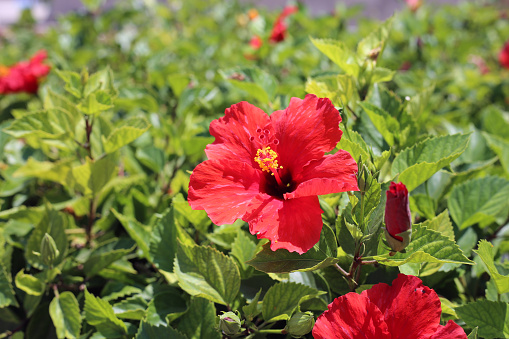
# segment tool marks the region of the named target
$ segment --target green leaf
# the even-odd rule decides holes
[[[13,288],[11,282],[10,273],[8,276],[3,264],[0,262],[0,309],[8,306],[12,305],[16,307],[20,307],[15,297]]]
[[[89,94],[81,103],[77,105],[77,108],[85,114],[88,115],[96,115],[104,111],[106,111],[113,107],[111,103],[111,97],[106,92],[102,91],[97,91],[97,92]]]
[[[494,302],[486,300],[478,300],[478,301],[457,307],[455,310],[459,317],[471,328],[478,326],[478,330],[479,336],[489,339],[492,338],[509,338],[509,304],[502,302]]]
[[[338,149],[342,149],[350,153],[357,162],[361,156],[364,162],[370,159],[369,151],[368,147],[366,143],[362,138],[360,134],[352,130],[348,129],[344,131],[344,133],[340,141],[337,146]]]
[[[94,12],[96,11],[104,4],[105,0],[81,0],[81,1],[89,11]]]
[[[392,71],[392,70],[380,67],[376,67],[372,72],[371,83],[375,83],[391,81],[396,73],[396,71]]]
[[[113,305],[113,310],[115,314],[118,318],[124,319],[137,320],[141,320],[145,317],[147,306],[147,302],[140,296],[135,296],[133,297],[129,297]]]
[[[166,210],[161,219],[159,219],[150,236],[149,247],[150,258],[157,268],[168,272],[173,272],[173,264],[177,248],[178,230],[174,218],[174,211],[173,206],[170,209]]]
[[[261,313],[261,306],[262,304],[258,302],[262,291],[261,287],[260,289],[256,294],[254,298],[252,299],[250,304],[242,307],[242,311],[244,315],[244,317],[249,321],[253,321],[254,317]]]
[[[500,137],[483,132],[482,134],[486,140],[489,146],[497,155],[506,173],[509,173],[509,141],[505,140]]]
[[[89,77],[84,88],[84,97],[90,96],[90,94],[99,90],[102,90],[114,97],[118,94],[113,82],[113,73],[109,66],[104,69],[93,74]],[[87,0],[88,2],[95,1],[95,2],[100,1],[102,2],[104,0]]]
[[[393,177],[399,173],[399,181],[405,183],[409,191],[411,191],[423,183],[439,170],[448,165],[462,154],[467,147],[470,134],[457,134],[430,138],[404,150],[396,156],[393,163],[391,172]]]
[[[317,39],[311,38],[311,41],[314,45],[317,48],[344,71],[347,74],[356,77],[358,76],[360,68],[359,65],[360,63],[356,54],[348,48],[345,44],[340,41],[329,39]]]
[[[81,79],[81,75],[75,72],[70,71],[66,71],[55,69],[56,74],[66,83],[64,88],[68,92],[79,99],[83,96],[81,95],[83,87]]]
[[[273,322],[281,320],[288,320],[294,311],[298,306],[301,300],[307,296],[317,296],[324,293],[308,286],[292,282],[280,282],[270,287],[263,299],[262,311],[263,319],[267,322]]]
[[[480,222],[492,219],[503,209],[507,208],[509,200],[509,181],[504,178],[489,176],[487,177],[474,179],[454,187],[448,200],[448,205],[452,218],[461,230],[462,229]]]
[[[238,268],[233,259],[210,247],[198,246],[188,246],[179,242],[177,249],[177,254],[175,262],[174,270],[177,275],[180,287],[193,296],[199,296],[224,305],[231,305],[238,293],[240,286],[240,274]]]
[[[135,140],[148,130],[151,126],[148,122],[144,117],[133,117],[123,122],[122,125],[114,129],[105,140],[103,136],[103,146],[106,153],[111,153],[130,143]]]
[[[478,327],[475,327],[468,336],[467,339],[478,339]]]
[[[449,213],[447,209],[440,214],[432,219],[425,221],[419,225],[426,226],[429,230],[433,230],[439,232],[453,242],[455,240],[454,231],[452,224],[449,217]]]
[[[237,88],[246,92],[255,99],[264,104],[272,101],[274,98],[277,85],[276,79],[270,74],[263,70],[256,68],[245,68],[241,69],[237,69],[226,72],[223,75],[229,82]]]
[[[169,326],[164,325],[160,326],[155,326],[143,321],[141,323],[137,333],[134,339],[148,339],[161,338],[184,339],[188,337],[183,334]]]
[[[35,296],[39,296],[43,294],[45,290],[45,283],[34,276],[28,274],[24,274],[24,270],[20,270],[16,275],[15,280],[16,287],[20,289],[26,293]]]
[[[478,246],[478,250],[473,251],[478,254],[482,261],[487,271],[490,275],[494,282],[499,294],[509,293],[509,275],[503,275],[499,273],[495,265],[493,249],[493,245],[484,239],[479,242]]]
[[[492,105],[487,107],[481,112],[480,116],[482,116],[483,130],[492,135],[497,136],[505,140],[509,140],[509,123],[504,117],[504,113],[498,106]]]
[[[178,326],[178,330],[185,334],[188,338],[199,339],[220,339],[222,335],[217,331],[216,320],[216,310],[213,303],[204,299],[195,297],[191,301],[189,309],[183,316]]]
[[[257,247],[256,243],[250,239],[248,235],[244,231],[240,230],[237,234],[237,236],[232,244],[231,255],[237,260],[241,275],[242,278],[245,279],[251,276],[254,271],[252,267],[247,264],[248,260],[252,259],[256,253]]]
[[[254,258],[247,262],[250,265],[261,271],[268,273],[285,273],[297,271],[311,271],[332,265],[338,262],[336,258],[337,252],[337,242],[333,231],[328,225],[324,224],[322,228],[321,235],[319,242],[307,252],[301,255],[295,252],[290,252],[285,249],[279,249],[273,252],[270,248],[270,243],[265,244],[260,252],[257,253]]]
[[[437,263],[446,263],[473,264],[463,253],[456,243],[440,233],[436,231],[428,229],[426,226],[414,225],[412,235],[412,240],[406,249],[405,253],[398,252],[393,257],[388,254],[375,256],[373,258],[381,264],[389,266],[399,266],[408,263],[422,263],[426,262]]]
[[[74,131],[65,129],[65,126],[60,125],[66,120],[61,118],[66,115],[60,111],[53,110],[51,111],[45,111],[27,114],[20,118],[15,120],[8,128],[4,129],[5,132],[17,138],[24,138],[32,136],[44,139],[64,139],[73,135],[74,135]]]
[[[54,297],[49,307],[49,312],[57,333],[57,338],[79,338],[81,327],[81,316],[78,301],[72,292],[66,291]]]
[[[145,258],[149,258],[150,252],[149,248],[152,230],[147,226],[142,224],[136,220],[132,217],[128,217],[121,214],[117,211],[115,209],[111,209],[112,212],[122,225],[133,241],[134,240],[143,253]]]
[[[370,103],[366,102],[359,103],[371,120],[373,124],[382,135],[386,141],[389,146],[393,146],[399,137],[400,129],[400,125],[398,121],[387,112],[380,108]]]
[[[64,111],[74,123],[74,126],[82,116],[82,115],[77,109],[75,104],[64,96],[60,94],[56,93],[49,89],[45,94],[43,100],[43,105],[44,109],[48,110],[52,109],[56,109]]]
[[[202,210],[193,210],[189,204],[189,202],[185,199],[181,193],[178,193],[173,199],[173,206],[176,212],[181,215],[195,226],[199,230],[203,233],[207,233],[207,228],[212,223],[206,212]]]
[[[88,290],[85,290],[85,303],[84,308],[85,318],[88,323],[93,326],[104,336],[110,338],[119,338],[127,334],[127,329],[125,324],[115,316],[112,306],[107,302],[89,293]]]
[[[155,295],[149,303],[146,313],[146,320],[149,324],[157,326],[162,325],[166,325],[167,320],[172,321],[177,318],[185,312],[187,308],[186,301],[183,299],[181,290],[172,289],[166,289],[162,292]]]
[[[13,176],[16,177],[32,177],[55,182],[60,184],[72,190],[74,186],[74,179],[72,172],[71,162],[66,160],[57,162],[42,161],[38,161],[31,157],[30,157],[25,164],[17,169]]]
[[[108,155],[98,160],[92,160],[87,157],[85,163],[72,169],[73,175],[76,181],[76,189],[86,195],[90,194],[94,197],[97,196],[110,180],[114,177],[117,163],[112,155]]]
[[[116,261],[121,259],[133,250],[132,248],[130,249],[121,249],[113,250],[102,252],[95,254],[93,253],[83,265],[83,270],[89,278],[99,273],[102,269],[106,268]]]

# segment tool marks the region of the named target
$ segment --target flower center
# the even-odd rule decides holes
[[[263,171],[270,173],[274,176],[279,185],[284,186],[278,173],[278,169],[282,169],[284,167],[278,165],[278,160],[276,160],[277,156],[278,156],[276,152],[271,149],[269,146],[258,149],[254,159],[258,164]]]

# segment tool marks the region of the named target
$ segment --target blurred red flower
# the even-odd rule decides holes
[[[261,38],[260,37],[255,35],[255,36],[252,37],[249,44],[254,49],[258,49],[262,46],[263,42]]]
[[[466,335],[461,327],[451,320],[444,326],[440,325],[441,305],[440,299],[435,291],[424,285],[418,277],[399,274],[390,286],[384,283],[377,284],[359,294],[352,292],[337,298],[328,306],[328,310],[318,317],[312,332],[314,339],[426,339],[467,339]]]
[[[18,93],[19,92],[36,93],[38,89],[39,79],[47,75],[51,67],[43,63],[47,56],[46,51],[42,50],[34,55],[29,61],[21,61],[10,67],[0,66],[0,94]]]
[[[275,43],[280,42],[284,40],[286,36],[287,26],[285,20],[288,16],[298,11],[298,6],[286,6],[281,13],[275,22],[270,36],[269,41]]]
[[[499,54],[499,62],[501,66],[507,69],[509,69],[509,41],[507,41],[502,49]]]
[[[192,208],[205,210],[215,224],[230,224],[239,218],[249,223],[250,232],[258,237],[271,240],[271,250],[283,248],[300,253],[306,252],[318,242],[323,224],[321,216],[322,212],[317,195],[358,190],[356,176],[357,164],[348,152],[340,150],[333,154],[324,155],[333,150],[340,140],[342,132],[339,128],[340,116],[329,99],[308,95],[304,99],[292,98],[288,108],[273,113],[269,116],[260,109],[246,102],[240,102],[225,110],[225,116],[210,123],[210,132],[216,141],[206,147],[207,160],[196,167],[191,175],[188,200]]]

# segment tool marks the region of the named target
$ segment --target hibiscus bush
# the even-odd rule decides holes
[[[233,1],[122,1],[110,9],[100,0],[82,0],[86,10],[61,16],[56,24],[36,27],[28,12],[14,25],[0,30],[0,338],[374,338],[509,338],[509,11],[496,1],[477,1],[436,8],[421,1],[407,1],[408,7],[383,22],[362,18],[358,9],[338,5],[333,13],[314,17],[305,6],[293,3],[276,12]]]

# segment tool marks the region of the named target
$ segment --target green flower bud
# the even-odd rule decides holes
[[[44,264],[50,266],[53,264],[54,260],[58,257],[59,253],[59,251],[53,238],[47,233],[46,232],[41,242],[40,251],[41,258]]]
[[[225,334],[229,336],[237,334],[241,328],[242,323],[238,315],[233,312],[225,312],[227,313],[223,313],[220,317],[219,324],[219,329]]]
[[[315,322],[312,312],[296,312],[287,323],[286,328],[285,326],[285,331],[294,337],[298,338],[303,336],[310,332],[314,326]]]

